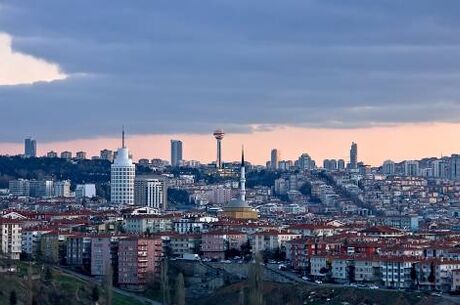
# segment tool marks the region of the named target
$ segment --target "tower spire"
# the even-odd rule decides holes
[[[241,165],[243,168],[245,164],[244,155],[244,145],[242,145],[242,154]]]
[[[125,148],[125,134],[124,125],[122,125],[122,148]]]

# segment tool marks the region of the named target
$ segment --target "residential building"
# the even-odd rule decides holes
[[[157,209],[164,210],[167,208],[167,187],[165,179],[161,177],[140,176],[135,178],[134,185],[134,203],[137,205],[146,206]]]

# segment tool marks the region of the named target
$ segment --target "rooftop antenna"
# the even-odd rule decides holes
[[[122,148],[125,148],[125,134],[124,125],[122,125]]]

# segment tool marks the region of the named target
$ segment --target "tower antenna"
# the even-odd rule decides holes
[[[125,148],[125,134],[124,125],[122,125],[122,148]]]

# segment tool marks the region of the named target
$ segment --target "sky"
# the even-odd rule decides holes
[[[352,140],[359,144],[359,159],[375,166],[387,159],[401,160],[460,153],[460,20],[457,15],[460,5],[456,0],[437,1],[417,0],[394,1],[386,0],[292,0],[152,1],[28,0],[22,1],[2,0],[0,7],[0,153],[13,154],[23,152],[23,139],[29,135],[37,139],[40,155],[49,150],[84,150],[94,155],[102,148],[118,148],[121,125],[125,125],[129,136],[128,143],[136,158],[169,158],[169,140],[176,137],[184,141],[184,158],[210,161],[215,158],[215,142],[211,134],[214,129],[223,128],[227,134],[224,140],[224,159],[237,160],[241,145],[245,145],[249,161],[262,164],[269,159],[270,148],[279,148],[284,159],[295,159],[305,151],[320,163],[323,158],[347,158]]]

